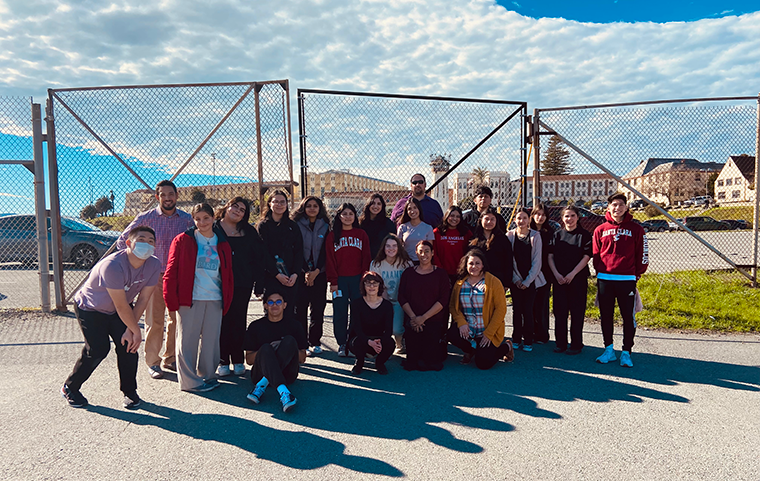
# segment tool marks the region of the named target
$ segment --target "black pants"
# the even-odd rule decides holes
[[[477,342],[476,349],[472,347],[470,341],[461,337],[459,329],[455,324],[447,331],[447,341],[467,354],[473,354],[474,361],[477,367],[482,370],[486,370],[492,367],[508,353],[508,347],[505,343],[497,347],[493,343],[486,347],[481,347],[479,344],[481,338],[477,338]]]
[[[443,362],[447,356],[445,336],[446,334],[446,321],[433,322],[427,320],[421,332],[415,332],[409,323],[409,319],[405,319],[405,331],[404,335],[407,350],[406,361],[414,365],[421,361],[425,363],[434,363]]]
[[[534,341],[549,342],[549,302],[550,298],[551,284],[547,282],[547,284],[541,287],[536,289],[536,294],[533,307],[534,333]]]
[[[366,342],[360,342],[357,337],[349,338],[348,346],[350,351],[355,355],[357,360],[356,363],[360,365],[364,364],[366,354],[375,354],[374,349],[370,348]],[[380,353],[378,353],[375,362],[375,367],[384,365],[394,352],[395,347],[395,343],[389,334],[388,336],[380,338],[382,347]]]
[[[602,330],[605,347],[613,344],[614,322],[614,309],[616,299],[623,321],[623,350],[630,352],[633,346],[636,327],[634,312],[636,281],[614,281],[598,279],[598,295]]]
[[[120,318],[118,314],[106,314],[95,311],[80,310],[75,305],[75,311],[85,342],[81,355],[65,383],[73,391],[79,391],[84,383],[110,351],[110,339],[114,341],[120,382],[120,390],[125,394],[134,394],[137,388],[136,377],[139,357],[138,353],[128,353],[126,344],[122,345],[121,338],[127,328]]]
[[[226,365],[230,364],[241,364],[244,362],[243,345],[247,324],[247,311],[252,291],[252,287],[245,287],[235,288],[230,307],[227,313],[223,316],[220,337],[220,364]]]
[[[254,384],[258,383],[262,377],[266,377],[270,384],[274,386],[278,386],[284,384],[290,384],[296,380],[299,372],[299,352],[297,341],[291,336],[287,334],[281,341],[262,345],[258,351],[251,372],[251,377]]]
[[[568,346],[568,314],[571,320],[570,329],[571,344],[570,349],[579,350],[583,348],[583,328],[586,310],[588,285],[586,276],[576,276],[570,284],[559,285],[555,284],[553,288],[554,296],[553,308],[555,319],[555,334],[556,346],[565,350]]]
[[[303,273],[300,275],[297,282],[300,286],[296,309],[296,317],[308,334],[308,341],[311,346],[320,346],[323,333],[324,316],[327,300],[327,283],[326,273],[323,272],[318,275],[312,286],[306,286]],[[311,315],[307,325],[309,305],[311,308]]]
[[[534,332],[533,319],[533,307],[536,295],[536,290],[535,285],[533,282],[528,288],[524,289],[517,287],[511,290],[513,303],[513,330],[512,339],[515,346],[521,342],[525,345],[532,345]]]

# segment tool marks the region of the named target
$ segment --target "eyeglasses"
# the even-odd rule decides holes
[[[423,180],[414,180],[410,182],[412,183],[410,184],[415,185],[423,184],[426,182]]]
[[[379,282],[375,280],[368,280],[364,282],[365,286],[369,286],[371,287],[378,286],[379,284]]]
[[[273,200],[269,203],[276,205],[283,205],[287,204],[287,201],[285,200]]]
[[[276,305],[278,306],[282,305],[283,301],[282,299],[279,299],[275,301],[269,300],[267,301],[267,305],[270,306]]]

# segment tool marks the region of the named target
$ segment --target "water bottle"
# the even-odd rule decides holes
[[[288,271],[284,261],[279,255],[275,255],[276,266],[278,273],[285,275],[287,277],[289,277]]]

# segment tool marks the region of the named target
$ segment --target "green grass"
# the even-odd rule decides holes
[[[683,271],[669,274],[647,274],[639,281],[638,286],[645,309],[637,315],[637,322],[639,326],[658,328],[693,330],[706,330],[732,332],[760,332],[760,289],[751,288],[748,281],[734,273],[724,272]],[[596,282],[590,279],[589,288],[587,318],[599,320],[599,309],[593,305],[596,294]],[[616,307],[616,320],[621,320],[619,313]]]
[[[136,216],[105,216],[88,220],[87,221],[105,231],[111,230],[112,231],[123,231],[134,218]]]
[[[715,207],[705,210],[698,208],[677,209],[675,208],[668,211],[674,218],[682,218],[688,216],[709,216],[718,220],[731,219],[741,219],[749,221],[751,223],[754,217],[753,206],[728,206],[726,207]],[[651,218],[647,217],[643,210],[634,212],[631,212],[634,217],[640,221],[652,219],[667,219],[662,214]]]

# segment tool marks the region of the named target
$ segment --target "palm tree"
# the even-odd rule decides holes
[[[471,174],[472,179],[475,186],[483,185],[487,185],[490,174],[489,171],[482,167],[475,167]]]

